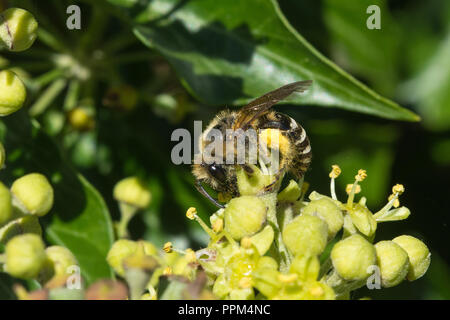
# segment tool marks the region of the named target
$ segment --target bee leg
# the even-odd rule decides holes
[[[268,185],[264,187],[264,191],[267,192],[271,192],[272,190],[272,189],[279,180],[281,177],[280,173],[279,175],[278,173],[275,177],[275,179]]]
[[[268,185],[264,187],[264,191],[267,192],[271,192],[273,188],[276,184],[281,178],[285,172],[287,168],[285,163],[275,175],[275,179]]]
[[[225,207],[221,204],[215,199],[205,190],[200,181],[197,180],[195,184],[196,187],[198,191],[214,204],[216,206],[219,208],[223,208]]]

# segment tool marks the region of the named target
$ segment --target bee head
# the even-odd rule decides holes
[[[211,163],[213,164],[205,164],[205,166],[211,176],[215,179],[220,183],[222,184],[226,182],[226,172],[224,168],[221,164]]]

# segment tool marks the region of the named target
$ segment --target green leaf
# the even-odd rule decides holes
[[[135,34],[147,45],[160,51],[172,64],[187,87],[200,99],[210,104],[220,105],[233,103],[239,104],[293,81],[312,79],[315,83],[307,93],[293,97],[291,101],[296,104],[335,107],[397,120],[418,121],[419,117],[371,90],[338,67],[312,47],[305,39],[292,28],[282,14],[275,0],[221,1],[219,6],[216,0],[179,1],[175,0],[146,0],[130,8],[128,12],[135,24]]]
[[[449,32],[421,72],[411,80],[404,85],[402,89],[402,95],[411,102],[415,102],[418,106],[418,110],[423,117],[425,125],[429,128],[435,130],[448,130],[450,127],[450,109],[448,106],[450,102],[450,32]]]
[[[16,296],[13,291],[12,287],[14,283],[14,279],[7,274],[5,273],[0,273],[0,299],[3,300],[16,300]]]
[[[7,154],[6,169],[0,172],[1,180],[9,184],[22,175],[33,172],[39,172],[43,174],[50,180],[55,192],[55,201],[54,206],[48,215],[40,219],[46,238],[51,244],[62,245],[71,250],[76,257],[80,265],[81,272],[88,285],[97,279],[111,277],[112,272],[106,261],[106,255],[113,242],[113,232],[111,219],[107,208],[102,198],[95,188],[73,169],[64,158],[54,141],[44,133],[36,122],[31,122],[23,110],[0,121],[0,139],[4,143]]]
[[[339,64],[343,66],[345,69],[367,78],[379,90],[384,93],[392,95],[396,89],[397,77],[397,72],[399,67],[400,49],[400,31],[399,27],[391,16],[386,1],[377,1],[376,4],[380,9],[380,25],[381,29],[369,29],[367,26],[367,19],[374,13],[366,13],[367,8],[375,3],[373,0],[346,1],[334,0],[326,0],[324,3],[324,19],[333,41],[334,55]]]

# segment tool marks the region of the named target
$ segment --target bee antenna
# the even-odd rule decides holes
[[[220,208],[224,208],[225,207],[221,204],[215,199],[205,190],[203,186],[199,180],[196,180],[195,187],[196,185],[197,190],[209,200],[215,205]]]

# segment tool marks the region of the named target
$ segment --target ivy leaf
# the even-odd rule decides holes
[[[113,242],[113,230],[110,216],[103,199],[93,186],[72,168],[64,158],[54,141],[44,133],[36,122],[30,122],[25,111],[21,111],[0,121],[0,138],[5,147],[7,155],[6,168],[0,172],[1,180],[6,184],[11,185],[14,180],[28,173],[37,172],[44,174],[49,180],[54,188],[55,196],[54,206],[48,215],[38,220],[43,226],[43,233],[49,243],[66,247],[73,252],[79,262],[82,275],[88,284],[100,278],[110,278],[113,274],[106,260],[107,253]]]
[[[275,0],[221,1],[219,6],[216,0],[181,1],[175,0],[145,0],[125,9],[133,22],[135,33],[144,44],[161,52],[175,68],[182,81],[194,95],[206,103],[217,105],[245,103],[251,99],[290,82],[309,79],[314,81],[312,88],[306,93],[292,97],[290,102],[303,105],[316,105],[326,107],[335,107],[397,120],[418,121],[419,117],[410,111],[379,95],[358,81],[331,62],[310,45],[301,35],[297,33],[282,14]]]
[[[380,9],[380,25],[381,29],[369,29],[366,24],[367,19],[373,14],[366,14],[367,8],[374,4],[372,0],[349,1],[329,0],[325,0],[323,13],[325,22],[334,43],[336,60],[348,70],[357,74],[365,77],[381,92],[393,95],[397,86],[398,78],[398,71],[400,59],[400,29],[396,22],[390,14],[386,0],[377,1],[377,5]]]

